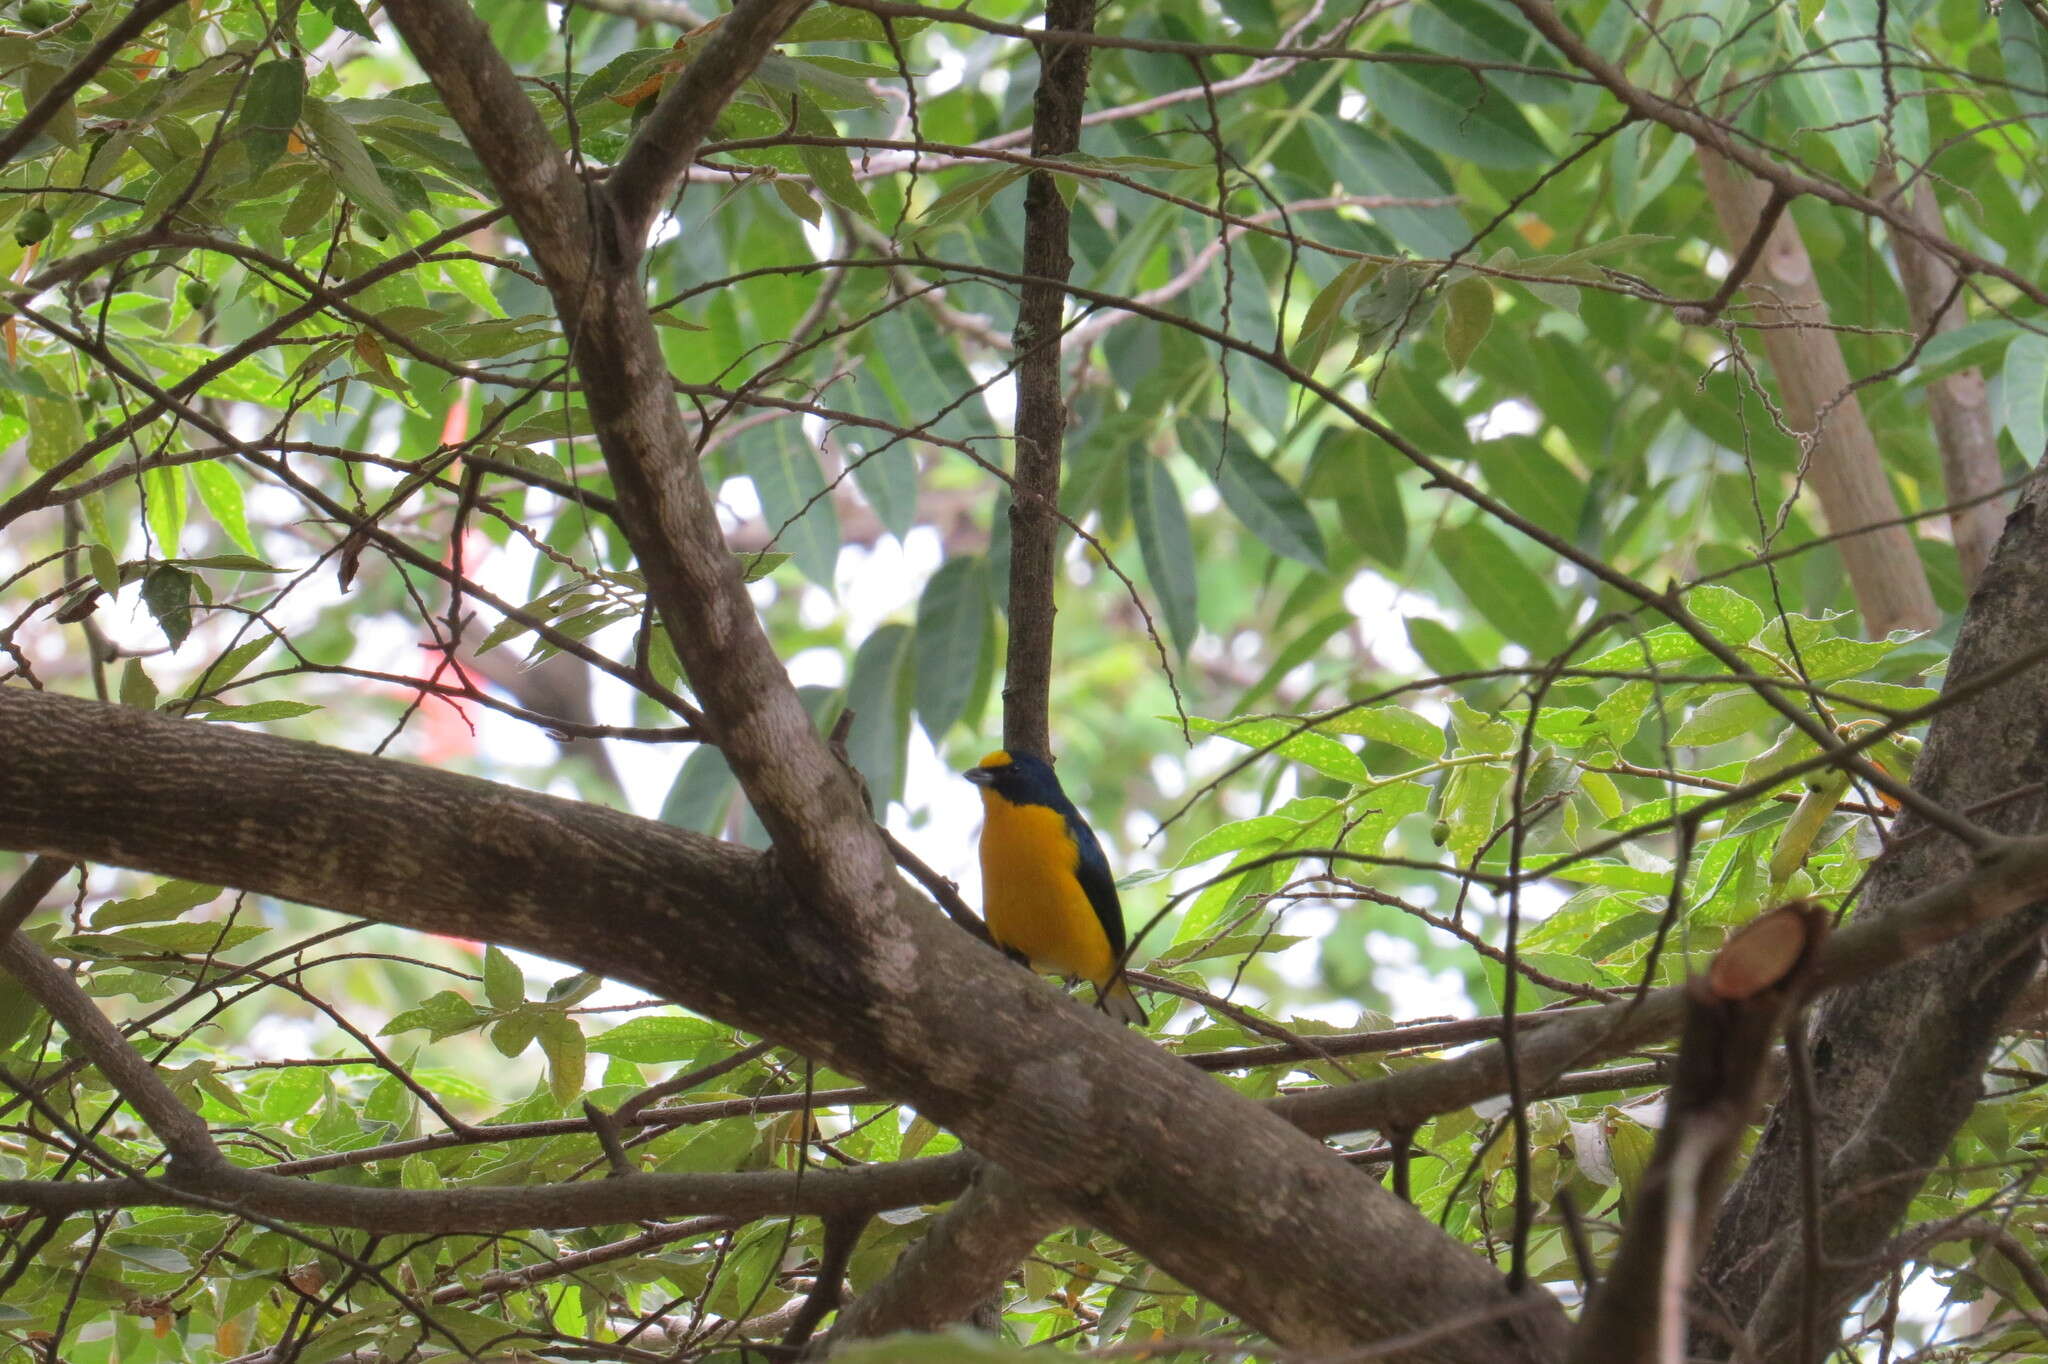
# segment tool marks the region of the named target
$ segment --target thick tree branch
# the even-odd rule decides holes
[[[999,1167],[984,1165],[977,1170],[971,1185],[896,1262],[889,1274],[841,1312],[818,1354],[848,1341],[907,1331],[934,1331],[965,1318],[1001,1288],[1011,1271],[1044,1239],[1071,1219],[1054,1199],[1020,1184]]]
[[[723,108],[769,52],[773,43],[812,0],[739,0],[697,49],[687,66],[636,133],[604,186],[616,217],[620,243],[628,259],[637,259],[656,214],[687,170]]]
[[[1049,710],[1059,532],[1058,497],[1067,413],[1060,372],[1065,283],[1073,267],[1068,243],[1070,212],[1051,173],[1036,170],[1028,177],[1025,200],[1024,273],[1032,278],[1022,288],[1012,347],[1018,355],[1015,460],[1011,485],[1007,656],[1003,687],[1005,748],[1051,757]],[[1033,100],[1032,157],[1060,156],[1078,149],[1091,50],[1085,46],[1039,42],[1040,80]],[[1045,21],[1049,33],[1087,32],[1093,27],[1095,0],[1050,0]]]
[[[11,937],[40,904],[42,900],[73,868],[72,864],[57,858],[39,857],[32,860],[28,867],[0,898],[0,938]]]
[[[520,792],[467,777],[233,729],[17,688],[0,688],[0,728],[11,740],[0,770],[0,845],[230,885],[428,931],[484,939],[569,961],[782,1041],[905,1100],[1088,1221],[1145,1250],[1168,1272],[1280,1337],[1316,1349],[1350,1345],[1486,1309],[1415,1358],[1549,1360],[1562,1352],[1563,1315],[1540,1297],[1522,1311],[1491,1268],[1329,1150],[1180,1061],[1045,987],[957,929],[893,880],[883,945],[854,922],[816,912],[778,877],[780,854],[761,855],[607,809]],[[1248,1167],[1267,1172],[1254,1187],[1241,1177]]]
[[[1766,329],[1762,340],[1792,428],[1798,433],[1815,494],[1830,531],[1839,533],[1879,527],[1839,540],[1839,549],[1869,637],[1881,639],[1895,629],[1932,630],[1941,619],[1909,531],[1897,523],[1899,508],[1887,478],[1884,461],[1855,392],[1836,336],[1825,328],[1829,314],[1811,260],[1791,214],[1780,212],[1786,193],[1741,172],[1704,143],[1697,149],[1708,193],[1729,243],[1763,243],[1755,277],[1749,282],[1760,317],[1800,325]]]
[[[175,1168],[167,1178],[146,1180],[0,1181],[0,1204],[16,1204],[52,1214],[150,1205],[227,1204],[252,1215],[295,1224],[344,1227],[382,1234],[492,1233],[543,1227],[583,1227],[698,1214],[742,1218],[870,1212],[942,1201],[959,1190],[976,1158],[958,1151],[944,1156],[841,1170],[770,1171],[728,1174],[644,1174],[574,1183],[466,1187],[434,1190],[358,1187],[277,1176],[220,1162],[199,1170]]]
[[[68,973],[25,936],[16,931],[0,942],[0,966],[54,1018],[162,1142],[180,1174],[209,1171],[224,1165],[226,1160],[198,1113],[180,1101],[157,1071],[97,1007]],[[44,1189],[69,1187],[62,1185],[41,1185]]]
[[[602,970],[791,1045],[898,1095],[1024,1180],[1058,1191],[1079,1213],[1154,1257],[1165,1269],[1287,1343],[1316,1349],[1354,1345],[1471,1307],[1533,1304],[1433,1342],[1438,1357],[1553,1357],[1561,1344],[1562,1314],[1548,1298],[1515,1299],[1494,1271],[1317,1143],[1102,1019],[1076,1009],[931,913],[899,881],[856,789],[813,726],[762,629],[698,472],[638,274],[564,186],[574,181],[477,17],[455,0],[390,0],[387,10],[480,155],[534,253],[572,337],[596,434],[613,477],[621,521],[712,733],[775,845],[772,866],[748,869],[783,892],[751,895],[753,914],[692,921],[686,951],[657,943],[650,929],[667,917],[654,879],[622,894],[594,930],[637,938],[625,971]],[[1264,1188],[1246,1189],[1241,1171],[1252,1163],[1268,1172]],[[1393,1239],[1413,1246],[1396,1260],[1370,1250]],[[576,243],[599,249],[563,258]]]
[[[1653,1156],[1634,1195],[1622,1240],[1576,1332],[1571,1364],[1635,1364],[1644,1359],[1673,1360],[1681,1356],[1688,1322],[1687,1292],[1724,1180],[1751,1124],[1770,1066],[1772,1044],[1807,997],[1806,984],[1831,921],[1827,909],[1811,901],[1794,901],[1753,919],[1724,945],[1708,969],[1687,981],[1683,1038]]]
[[[2030,919],[2013,917],[2048,894],[2048,836],[2009,839],[1972,862],[1952,867],[1954,877],[1900,903],[1883,917],[1863,919],[1831,936],[1813,976],[1816,990],[1865,982],[1858,994],[1871,993],[1870,977],[1927,956],[1937,946],[1986,925],[2001,925],[1998,931],[2031,932]],[[1283,1117],[1316,1135],[1414,1124],[1506,1091],[1506,1060],[1497,1042],[1440,1063],[1352,1086],[1333,1088],[1276,1100],[1271,1107]],[[1570,1010],[1519,1034],[1515,1047],[1525,1086],[1535,1088],[1552,1082],[1572,1066],[1618,1055],[1675,1032],[1683,1010],[1683,987],[1669,987],[1595,1008]],[[1901,971],[1884,978],[1884,994],[1894,996]]]
[[[1709,1285],[1771,1358],[1817,1358],[1820,1342],[1795,1346],[1803,1294],[1829,1302],[1869,1284],[1882,1265],[1876,1253],[1980,1096],[1982,1071],[2010,1003],[2037,970],[2043,887],[2009,879],[1995,897],[2028,911],[1987,925],[1903,967],[1825,1001],[1816,1016],[1814,1134],[1822,1160],[1823,1255],[1829,1267],[1820,1284],[1803,1286],[1793,1239],[1804,1167],[1796,1115],[1781,1108],[1766,1126],[1753,1159],[1733,1190],[1703,1267]],[[1952,809],[1988,802],[1983,820],[2006,833],[2035,833],[2048,814],[2048,670],[2037,670],[1937,714],[1914,774],[1915,787]],[[2021,496],[1964,623],[1943,687],[1950,694],[2038,643],[2040,622],[2048,613],[2048,484],[2036,477]],[[1903,820],[1892,850],[1874,869],[1855,923],[1837,936],[1836,947],[1873,929],[1909,933],[1938,889],[1981,877],[1953,842],[1918,835],[1912,817]],[[2013,851],[2043,842],[2038,836],[2006,844]],[[1992,800],[2015,790],[2031,793],[2020,799]]]

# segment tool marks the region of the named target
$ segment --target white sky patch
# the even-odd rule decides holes
[[[1428,599],[1400,589],[1384,577],[1368,569],[1354,575],[1343,592],[1344,607],[1353,615],[1364,638],[1370,641],[1373,654],[1388,671],[1401,675],[1426,675],[1429,670],[1421,658],[1409,645],[1403,623],[1409,617],[1419,616],[1454,626],[1455,620]]]
[[[844,653],[835,648],[817,647],[803,650],[787,660],[786,667],[792,683],[800,687],[807,686],[841,687],[846,683],[847,663]]]
[[[718,489],[716,500],[724,528],[730,530],[747,521],[759,518],[763,514],[761,502],[750,479],[741,476],[725,479]]]
[[[1367,954],[1375,964],[1373,982],[1387,997],[1394,1018],[1422,1017],[1446,1014],[1462,1018],[1477,1016],[1475,1007],[1466,995],[1462,974],[1451,968],[1431,972],[1421,965],[1419,951],[1414,943],[1384,932],[1370,930],[1366,935]]]
[[[1509,399],[1468,420],[1466,429],[1473,439],[1483,441],[1513,435],[1532,434],[1541,429],[1543,422],[1541,415],[1533,406],[1519,399]]]

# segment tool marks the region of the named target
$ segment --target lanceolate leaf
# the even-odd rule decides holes
[[[1319,570],[1325,566],[1326,552],[1321,532],[1308,508],[1291,485],[1219,423],[1197,418],[1184,421],[1179,428],[1187,453],[1210,475],[1229,510],[1273,552]]]
[[[927,584],[918,606],[914,696],[918,716],[935,744],[942,742],[947,732],[963,714],[976,679],[984,636],[993,626],[983,560],[970,556],[948,560]]]
[[[1142,557],[1161,617],[1174,647],[1184,654],[1192,643],[1196,629],[1197,577],[1193,546],[1181,495],[1164,461],[1148,455],[1142,448],[1134,448],[1128,464],[1131,513],[1137,531]]]

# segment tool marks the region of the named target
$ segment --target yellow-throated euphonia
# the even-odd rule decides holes
[[[1123,1022],[1143,1024],[1147,1017],[1120,974],[1126,936],[1118,895],[1103,850],[1093,831],[1063,791],[1050,764],[1035,755],[998,750],[964,775],[981,788],[985,817],[979,845],[987,926],[997,946],[1039,968],[1086,979],[1096,985],[1100,1007]]]

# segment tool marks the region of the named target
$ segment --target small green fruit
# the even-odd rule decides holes
[[[212,298],[212,289],[208,282],[199,278],[188,278],[182,285],[182,296],[187,305],[195,310],[204,309]]]
[[[48,236],[54,225],[52,215],[40,206],[34,206],[23,213],[17,221],[13,230],[14,239],[17,244],[25,247],[37,244]]]

